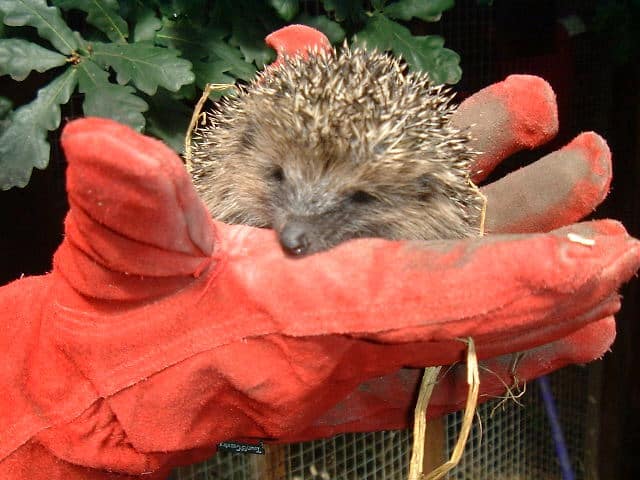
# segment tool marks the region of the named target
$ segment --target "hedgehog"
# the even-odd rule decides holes
[[[470,133],[452,125],[450,120],[456,108],[451,90],[432,82],[426,73],[409,72],[403,60],[384,53],[345,45],[341,50],[313,51],[306,57],[290,57],[259,74],[254,81],[218,103],[194,136],[192,174],[195,187],[213,217],[223,222],[273,228],[286,252],[297,257],[329,249],[347,240],[368,237],[379,237],[394,240],[425,240],[462,238],[479,235],[482,196],[470,179],[470,165],[477,153],[470,146]]]

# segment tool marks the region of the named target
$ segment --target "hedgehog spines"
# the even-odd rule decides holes
[[[193,165],[194,182],[215,216],[227,221],[266,226],[271,211],[267,192],[261,198],[259,193],[274,188],[268,176],[269,165],[295,162],[299,177],[292,176],[292,181],[314,181],[322,175],[345,175],[334,182],[343,191],[368,189],[387,203],[403,195],[413,195],[411,211],[421,208],[415,198],[430,191],[433,198],[439,198],[442,219],[439,224],[435,214],[423,224],[441,236],[449,224],[453,237],[466,236],[477,230],[481,201],[476,189],[471,188],[469,177],[470,164],[477,154],[470,146],[470,133],[453,127],[450,120],[456,108],[450,88],[432,83],[427,74],[409,71],[402,61],[386,54],[357,48],[314,52],[307,57],[286,58],[279,65],[270,67],[234,97],[223,101],[211,115],[210,124],[196,132]],[[430,179],[431,184],[425,187],[417,180],[423,177]],[[419,226],[419,217],[415,214],[410,221]],[[235,191],[228,185],[237,183]]]

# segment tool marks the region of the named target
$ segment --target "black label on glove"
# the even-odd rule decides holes
[[[251,444],[239,442],[231,441],[226,441],[218,444],[219,451],[235,453],[242,454],[251,454],[264,455],[265,451],[262,441],[258,444]]]

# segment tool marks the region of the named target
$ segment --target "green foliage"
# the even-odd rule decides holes
[[[269,2],[276,11],[281,18],[288,22],[294,19],[299,10],[299,0],[269,0]]]
[[[67,25],[63,19],[58,8],[47,5],[46,1],[42,0],[0,0],[0,10],[4,16],[3,21],[6,25],[13,26],[28,26],[35,27],[41,37],[49,41],[55,49],[65,54],[70,54],[76,50],[79,46],[77,40],[72,31]]]
[[[461,70],[459,66],[459,56],[451,50],[443,48],[444,38],[437,36],[413,36],[407,28],[381,14],[377,13],[372,15],[365,27],[356,37],[356,41],[370,47],[385,51],[390,50],[404,58],[410,66],[416,69],[429,72],[433,80],[437,83],[457,83],[461,76]]]
[[[0,0],[0,11],[4,24],[14,27],[30,26],[35,28],[43,41],[42,45],[19,38],[0,39],[0,74],[9,75],[15,80],[24,80],[32,71],[43,72],[57,68],[60,74],[38,91],[35,100],[7,114],[0,132],[0,189],[26,185],[33,168],[45,168],[48,162],[50,149],[46,133],[60,126],[60,106],[67,103],[76,89],[84,96],[82,106],[85,114],[112,118],[140,130],[144,128],[146,121],[144,114],[149,108],[147,102],[140,96],[140,92],[152,95],[161,87],[174,91],[194,81],[191,62],[178,57],[180,52],[154,44],[156,29],[160,29],[160,20],[150,8],[140,12],[131,10],[142,25],[134,31],[140,36],[148,36],[145,41],[128,43],[129,25],[121,15],[119,2],[112,0],[54,0],[50,6],[44,0]],[[93,38],[102,34],[107,42],[89,42],[65,23],[61,9],[82,11],[86,14],[87,28],[95,27],[95,31],[88,30]],[[111,81],[113,72],[117,82]]]
[[[12,108],[12,103],[8,98],[0,96],[0,121],[4,121],[8,115]]]
[[[304,24],[314,28],[324,33],[332,44],[336,44],[340,43],[344,40],[346,35],[345,31],[339,23],[331,20],[326,16],[321,15],[319,16],[312,16],[303,14],[298,17],[297,21],[302,24]]]
[[[32,70],[43,72],[55,67],[64,65],[68,60],[65,56],[42,47],[36,44],[20,39],[0,39],[0,75],[10,75],[12,79],[19,81],[24,80]]]
[[[53,4],[65,10],[76,9],[87,13],[86,21],[105,34],[112,42],[123,43],[127,43],[128,31],[128,24],[119,14],[119,6],[117,0],[103,0],[99,1],[91,0],[54,0]]]
[[[159,85],[172,91],[176,91],[182,86],[193,82],[194,78],[189,61],[177,57],[179,52],[173,49],[158,47],[146,42],[141,42],[132,44],[106,43],[95,42],[93,46],[93,53],[91,57],[93,61],[104,68],[111,67],[117,74],[117,82],[122,85],[132,82],[142,92],[153,95]]]
[[[10,124],[8,117],[12,109],[12,102],[8,98],[0,96],[0,136],[4,131]]]
[[[401,55],[412,68],[427,71],[438,82],[454,83],[461,77],[457,54],[443,47],[443,39],[436,36],[415,36],[402,22],[437,21],[443,12],[452,7],[454,0],[322,0],[314,6],[298,0],[125,0],[0,0],[0,75],[9,75],[15,82],[31,78],[28,85],[40,85],[31,102],[14,109],[9,99],[0,96],[0,189],[26,185],[33,168],[45,168],[49,157],[48,132],[59,128],[62,108],[72,97],[81,100],[84,114],[111,118],[161,138],[178,151],[182,150],[184,137],[195,102],[206,83],[234,84],[250,82],[258,70],[275,59],[274,52],[263,43],[267,34],[290,23],[302,23],[321,30],[335,44],[348,40]]]
[[[9,125],[4,129],[0,138],[0,189],[5,190],[13,186],[25,186],[28,182],[32,167],[44,168],[48,162],[50,148],[46,138],[48,130],[55,130],[60,125],[60,105],[68,101],[75,87],[77,79],[77,70],[68,68],[65,72],[39,91],[36,99],[32,102],[15,110],[9,119]]]
[[[427,21],[438,21],[441,17],[442,12],[451,8],[454,4],[454,0],[400,0],[383,8],[383,13],[392,18],[399,19],[407,21],[413,18],[418,18]]]
[[[177,151],[182,151],[184,144],[185,133],[189,124],[193,108],[187,106],[176,98],[172,93],[162,89],[159,89],[155,96],[149,98],[150,109],[149,116],[146,128],[148,133],[163,139],[167,144]]]
[[[196,71],[196,84],[201,88],[208,82],[217,83],[214,78],[229,72],[233,77],[248,81],[255,75],[256,69],[255,65],[246,61],[240,49],[231,45],[224,40],[227,34],[224,29],[218,26],[202,27],[198,28],[186,21],[174,21],[166,20],[156,35],[156,41],[161,45],[174,48],[183,52],[186,58],[190,59],[193,64],[198,63],[203,64]],[[207,77],[197,76],[199,72],[207,72]]]
[[[154,41],[157,32],[162,26],[162,20],[156,16],[156,12],[149,8],[144,8],[137,12],[135,19],[136,20],[134,30],[134,42]]]
[[[77,67],[79,74],[79,91],[84,94],[83,109],[85,116],[100,116],[110,118],[131,126],[141,131],[145,124],[143,113],[148,110],[148,105],[141,97],[134,95],[135,89],[130,86],[110,83],[108,79],[108,73],[93,62],[84,62]],[[109,102],[103,100],[108,98]]]
[[[341,23],[348,23],[352,22],[355,23],[365,18],[365,9],[364,2],[357,0],[324,0],[324,7],[327,11],[332,13],[337,21]],[[376,2],[373,9],[378,9],[382,7],[385,2]]]

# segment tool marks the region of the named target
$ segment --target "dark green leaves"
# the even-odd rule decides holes
[[[65,65],[67,61],[66,57],[60,54],[44,48],[40,46],[22,39],[0,39],[0,76],[8,74],[15,80],[20,81],[25,79],[33,69],[38,72],[43,72],[55,67]]]
[[[28,182],[33,167],[42,169],[48,164],[49,156],[49,144],[47,140],[47,131],[57,129],[60,123],[60,105],[68,101],[76,85],[76,70],[70,68],[44,88],[40,89],[36,99],[30,103],[17,109],[9,118],[9,125],[0,136],[0,189],[5,190],[14,186],[24,187]]]
[[[345,32],[339,23],[335,22],[324,16],[310,16],[302,14],[295,20],[299,23],[312,27],[324,33],[332,44],[340,43],[345,39]]]
[[[0,137],[0,189],[5,190],[14,186],[26,186],[33,168],[44,168],[48,164],[50,147],[47,138],[47,132],[58,128],[61,116],[60,105],[68,101],[75,87],[77,79],[75,70],[69,68],[46,86],[40,89],[32,102],[17,109],[3,119]],[[71,54],[79,47],[78,36],[66,25],[57,8],[48,6],[44,0],[0,0],[0,13],[5,24],[12,26],[30,26],[36,28],[41,37],[45,38],[62,53]],[[0,41],[0,75],[8,74],[15,80],[21,80],[27,77],[32,70],[42,72],[67,63],[67,57],[22,39],[13,38]]]
[[[196,61],[193,64],[193,69],[196,76],[196,85],[201,89],[203,89],[207,83],[222,84],[235,84],[235,78],[228,74],[229,70],[229,66],[226,62],[217,60],[212,62]]]
[[[238,28],[234,28],[233,33],[230,39],[230,44],[238,47],[243,55],[245,63],[254,63],[260,68],[274,60],[275,56],[274,51],[267,47],[263,40],[264,36],[262,31],[251,25],[239,25]]]
[[[134,42],[149,41],[153,41],[157,32],[162,26],[162,21],[156,16],[154,11],[148,8],[138,11],[134,31]]]
[[[460,56],[451,50],[443,48],[444,40],[438,36],[412,36],[407,28],[379,14],[374,14],[370,19],[365,27],[357,36],[357,42],[363,44],[368,48],[373,48],[383,51],[390,51],[403,57],[411,67],[428,73],[433,81],[437,83],[457,83],[462,75],[459,65]]]
[[[392,18],[408,21],[415,17],[426,21],[438,21],[441,17],[442,12],[453,7],[455,0],[398,0],[400,1],[387,5],[383,10],[386,15]]]
[[[277,11],[278,15],[283,19],[287,21],[291,21],[295,17],[299,10],[299,0],[269,0],[269,2],[273,8]]]
[[[0,96],[0,136],[9,125],[10,125],[10,121],[8,119],[12,109],[12,102],[8,98]]]
[[[173,20],[179,20],[188,19],[195,24],[203,24],[206,17],[202,15],[206,10],[209,0],[156,0],[147,3],[157,4],[163,17]]]
[[[93,44],[93,50],[92,59],[101,65],[111,67],[116,71],[118,83],[125,84],[131,81],[140,90],[153,96],[159,85],[171,91],[177,91],[181,86],[194,81],[194,75],[191,69],[191,62],[178,57],[178,52],[172,49],[158,47],[146,42],[131,44],[115,44],[97,43]]]
[[[154,45],[150,42],[127,44],[128,24],[120,15],[118,2],[111,0],[60,0],[56,3],[66,9],[77,9],[87,13],[87,22],[102,32],[115,43],[89,43],[65,24],[58,8],[48,6],[43,0],[0,0],[0,16],[8,26],[34,26],[40,35],[66,56],[20,38],[0,39],[0,75],[8,74],[15,80],[23,80],[32,71],[42,72],[54,67],[69,65],[63,73],[37,92],[35,100],[4,116],[0,125],[0,183],[2,189],[26,185],[33,167],[43,168],[48,164],[49,150],[46,133],[59,127],[61,114],[60,105],[67,103],[76,87],[84,94],[83,109],[85,114],[111,118],[141,130],[145,124],[144,112],[148,110],[148,104],[136,95],[134,86],[145,93],[154,94],[159,86],[174,91],[194,81],[190,62],[178,57],[179,51]],[[153,37],[160,24],[151,10],[135,9],[143,21],[138,34]],[[108,69],[113,69],[120,84],[110,82]],[[122,85],[130,82],[134,85]]]
[[[122,123],[129,125],[137,130],[141,131],[146,123],[143,114],[148,108],[147,102],[134,94],[135,90],[133,87],[113,84],[108,81],[108,73],[100,68],[93,62],[87,61],[79,64],[76,68],[78,69],[79,91],[84,93],[83,111],[86,116],[99,116],[113,119]]]
[[[121,43],[125,43],[128,36],[128,27],[127,22],[118,14],[119,6],[117,0],[55,0],[53,4],[65,10],[72,9],[76,9],[87,13],[87,22],[106,34],[111,41]]]
[[[252,80],[256,73],[256,69],[252,64],[245,62],[242,56],[240,50],[222,41],[213,41],[209,44],[210,50],[210,61],[218,61],[225,65],[226,70],[234,76],[243,80],[248,81]]]
[[[185,22],[176,22],[166,21],[156,37],[158,43],[181,50],[193,62],[196,75],[196,84],[202,87],[206,83],[217,83],[222,74],[228,74],[233,77],[248,81],[254,77],[256,70],[255,66],[245,60],[241,50],[224,41],[225,33],[222,29],[215,27],[197,29]]]
[[[65,54],[70,54],[78,48],[77,38],[74,36],[73,32],[66,24],[62,18],[58,9],[54,7],[48,7],[45,0],[0,0],[0,10],[4,15],[4,24],[11,26],[23,26],[28,25],[36,28],[40,36],[48,40],[56,49]]]
[[[5,97],[0,96],[0,121],[6,119],[10,112],[12,108],[12,102],[8,99]]]
[[[273,10],[268,8],[264,3],[259,8],[259,10],[250,12],[245,9],[233,6],[229,20],[229,26],[231,33],[229,40],[230,44],[239,48],[246,62],[253,63],[259,68],[261,68],[275,59],[274,51],[265,44],[264,39],[267,34],[281,27],[281,20],[275,15]]]
[[[364,17],[365,13],[363,6],[363,2],[359,0],[324,0],[324,7],[328,12],[332,12],[335,18],[338,22],[351,21],[356,21]]]
[[[186,106],[181,102],[174,98],[170,92],[160,89],[155,96],[149,98],[150,109],[148,113],[147,132],[163,140],[176,151],[181,153],[184,149],[184,141],[186,133],[191,117],[193,109]]]

